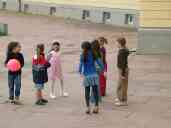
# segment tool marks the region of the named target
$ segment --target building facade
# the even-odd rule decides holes
[[[24,13],[28,13],[44,15],[51,15],[53,16],[74,19],[88,21],[98,23],[113,25],[123,27],[134,28],[138,30],[138,44],[137,53],[142,54],[157,54],[155,53],[164,54],[171,54],[171,42],[170,44],[171,36],[171,0],[22,0],[22,9]],[[18,4],[17,0],[0,0],[0,9],[5,9],[14,11],[18,11]]]

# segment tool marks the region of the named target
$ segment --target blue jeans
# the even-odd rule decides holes
[[[21,74],[8,74],[8,79],[9,93],[9,99],[14,100],[14,97],[19,97],[20,96],[21,84]]]

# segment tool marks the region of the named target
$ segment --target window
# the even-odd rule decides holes
[[[29,5],[28,4],[24,4],[24,13],[27,13],[29,9]]]
[[[134,15],[132,14],[126,14],[125,17],[125,24],[132,25],[134,24]]]
[[[90,17],[90,11],[86,10],[83,10],[83,12],[82,19],[85,20]]]
[[[110,22],[111,18],[111,13],[109,12],[103,12],[103,23],[105,23]]]
[[[56,12],[56,7],[50,7],[50,15],[54,15]]]
[[[4,0],[2,3],[2,9],[6,9],[7,4],[6,3]]]

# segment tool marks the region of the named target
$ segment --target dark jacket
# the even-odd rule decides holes
[[[37,58],[33,57],[32,66],[33,81],[35,84],[43,84],[47,82],[48,82],[48,75],[47,70],[50,66],[50,62],[49,64],[48,62],[45,58],[44,55],[41,55],[40,58]]]
[[[22,53],[9,53],[9,55],[8,53],[5,61],[5,65],[7,65],[8,61],[11,59],[15,59],[19,61],[21,65],[22,68],[24,65],[24,58]],[[16,75],[21,74],[22,70],[21,69],[18,71],[14,72],[8,71],[8,74],[12,75]]]
[[[126,48],[122,48],[124,49],[120,49],[118,53],[117,62],[117,67],[122,70],[122,76],[125,76],[126,70],[128,67],[128,62],[129,50]]]

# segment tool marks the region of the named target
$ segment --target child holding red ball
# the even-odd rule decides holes
[[[21,78],[22,68],[24,65],[24,58],[22,53],[21,52],[21,46],[19,42],[10,42],[8,45],[7,52],[7,56],[5,61],[5,65],[8,69],[8,78],[9,94],[9,99],[10,103],[13,103],[19,105],[21,104],[20,99],[21,82]],[[19,65],[16,65],[17,63],[14,63],[12,68],[12,65],[11,68],[9,64],[11,60],[12,61],[13,60],[13,62],[18,62]],[[14,70],[12,69],[16,67],[17,67],[19,67]],[[8,66],[9,65],[9,68]]]

